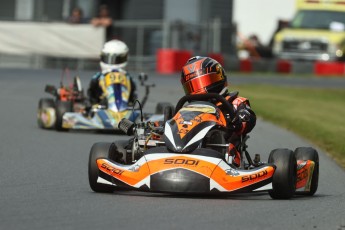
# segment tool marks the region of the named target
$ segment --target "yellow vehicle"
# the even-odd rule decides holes
[[[297,12],[287,28],[285,28],[276,34],[274,38],[273,52],[276,57],[281,59],[300,60],[319,60],[326,61],[345,60],[345,0],[296,0]]]

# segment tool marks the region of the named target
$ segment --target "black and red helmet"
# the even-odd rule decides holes
[[[227,78],[225,72],[223,68],[217,61],[213,59],[208,57],[204,57],[196,56],[197,57],[190,58],[184,66],[183,65],[181,76],[181,82],[183,86],[186,95],[198,94],[213,93],[217,93],[219,94],[225,90],[227,86]]]

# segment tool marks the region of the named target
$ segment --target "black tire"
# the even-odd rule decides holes
[[[276,149],[271,151],[268,161],[276,166],[276,169],[273,176],[272,181],[273,190],[269,190],[269,195],[274,199],[289,199],[293,197],[295,193],[296,188],[297,168],[297,162],[294,154],[291,150],[287,149]]]
[[[63,119],[63,117],[64,113],[73,111],[72,110],[72,102],[68,101],[57,101],[56,104],[56,108],[55,106],[56,112],[56,122],[55,126],[56,130],[61,131],[67,131],[68,129],[62,127]]]
[[[127,156],[127,152],[126,147],[128,146],[129,142],[130,141],[122,140],[118,140],[120,141],[116,141],[111,144],[109,152],[109,159],[122,164],[126,164],[130,162],[126,162],[129,160]]]
[[[44,110],[48,108],[52,108],[55,109],[55,103],[53,99],[49,98],[41,98],[39,101],[38,105],[37,118],[37,122],[39,127],[43,129],[48,129],[53,127],[46,127],[43,123],[41,119],[41,114],[42,110]]]
[[[168,106],[164,108],[164,114],[163,112],[164,116],[164,124],[173,117],[174,113],[173,108],[169,106]]]
[[[315,162],[314,169],[312,176],[311,184],[309,192],[298,192],[298,194],[300,194],[310,196],[314,195],[317,190],[318,186],[319,176],[319,158],[318,153],[314,148],[308,147],[299,147],[298,149],[297,147],[294,153],[295,153],[296,160],[311,160]]]
[[[110,193],[114,191],[114,186],[103,184],[97,183],[97,180],[99,175],[99,171],[96,160],[100,158],[109,158],[109,151],[111,147],[112,143],[108,143],[100,142],[99,143],[95,143],[92,147],[90,151],[88,167],[88,170],[89,184],[92,190],[96,192],[103,193]]]
[[[161,102],[156,105],[155,113],[158,114],[164,114],[165,108],[170,107],[172,111],[174,111],[174,107],[171,103],[167,102]]]

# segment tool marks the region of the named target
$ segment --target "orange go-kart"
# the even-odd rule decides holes
[[[243,137],[240,149],[242,160],[240,167],[235,167],[226,153],[228,148],[227,137],[229,131],[226,124],[227,120],[221,110],[214,103],[221,102],[229,115],[234,118],[233,106],[221,96],[217,94],[183,96],[175,107],[176,115],[169,106],[164,112],[164,123],[158,124],[149,121],[136,124],[123,118],[118,127],[129,135],[135,136],[128,141],[116,141],[112,143],[96,143],[91,147],[88,170],[90,188],[96,192],[112,192],[122,188],[152,192],[192,194],[257,192],[267,191],[273,199],[289,199],[297,193],[308,195],[312,195],[316,192],[318,185],[319,162],[317,150],[309,147],[300,147],[294,151],[287,149],[276,149],[270,152],[268,163],[261,162],[258,154],[253,160],[247,150],[246,140],[248,136]]]

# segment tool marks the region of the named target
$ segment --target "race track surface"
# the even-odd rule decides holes
[[[88,182],[87,167],[89,151],[93,143],[101,141],[110,141],[129,138],[119,135],[82,132],[69,132],[65,133],[39,129],[36,123],[36,110],[39,98],[49,96],[43,92],[45,84],[59,85],[61,71],[53,70],[15,70],[1,69],[0,74],[0,105],[1,109],[0,124],[1,143],[0,148],[0,229],[132,229],[290,229],[345,229],[345,172],[320,150],[320,179],[319,188],[314,197],[296,197],[290,200],[272,200],[267,193],[251,195],[240,195],[225,197],[206,197],[176,196],[134,192],[120,192],[112,194],[98,194],[91,191]],[[261,153],[262,160],[267,160],[271,149],[283,147],[294,149],[299,146],[312,146],[310,143],[286,131],[259,119],[257,126],[253,131],[249,143],[251,153]],[[175,104],[182,93],[178,74],[174,76],[154,76],[150,79],[158,85],[152,91],[145,111],[153,110],[158,101],[169,101]],[[92,72],[80,72],[83,83],[86,87]],[[232,79],[241,83],[241,77]],[[250,82],[252,78],[245,77]]]

